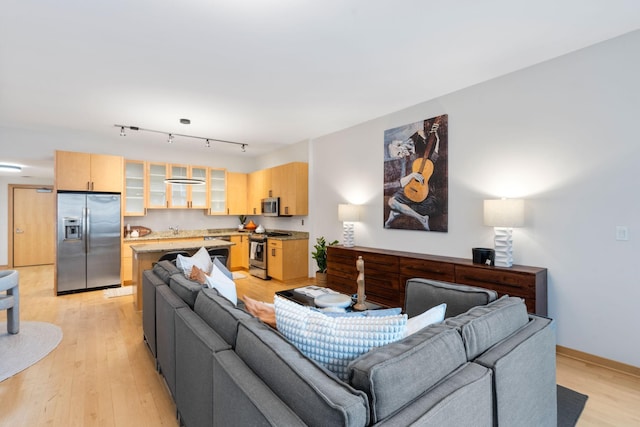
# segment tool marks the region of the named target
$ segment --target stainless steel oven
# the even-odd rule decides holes
[[[249,237],[249,273],[252,275],[260,278],[266,280],[270,279],[267,273],[267,236],[263,234],[252,233]]]

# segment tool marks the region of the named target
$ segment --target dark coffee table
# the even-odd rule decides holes
[[[314,302],[314,298],[299,292],[295,292],[295,288],[293,289],[284,290],[276,292],[276,295],[285,298],[302,305],[307,306],[313,307],[317,307]],[[365,301],[366,309],[371,310],[390,308],[384,305],[368,301]],[[356,303],[357,299],[355,295],[351,296],[352,303],[349,307],[345,308],[345,312],[360,311],[353,308],[353,305]]]

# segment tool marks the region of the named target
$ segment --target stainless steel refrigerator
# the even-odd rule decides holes
[[[120,236],[121,230],[121,207],[120,194],[94,193],[77,193],[66,192],[57,194],[57,294],[108,287],[120,286],[121,244]]]

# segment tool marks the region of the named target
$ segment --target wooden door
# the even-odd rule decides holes
[[[47,264],[53,264],[55,259],[55,195],[53,191],[36,188],[27,188],[13,187],[13,210],[12,214],[13,230],[13,267],[20,267]]]

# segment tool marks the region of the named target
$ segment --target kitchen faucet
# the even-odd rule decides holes
[[[178,235],[179,233],[179,226],[175,226],[175,227],[170,226],[169,229],[172,230],[174,235]]]

